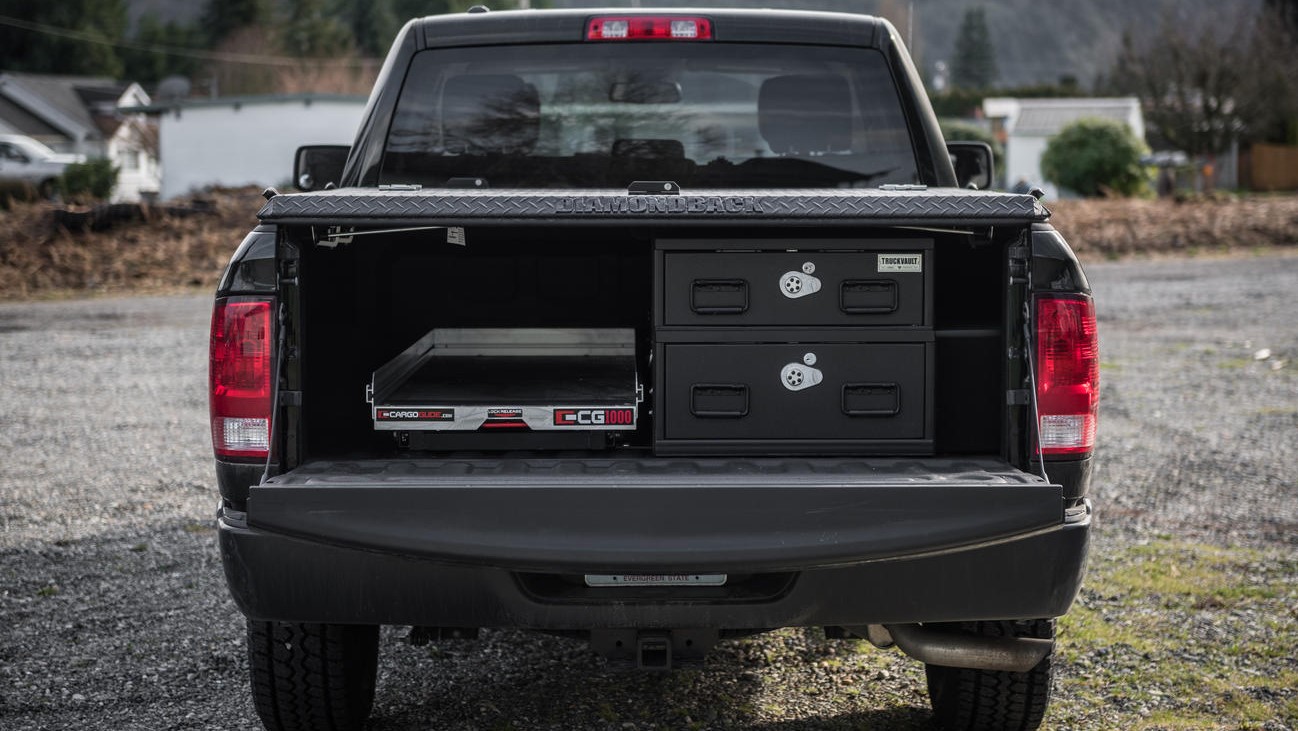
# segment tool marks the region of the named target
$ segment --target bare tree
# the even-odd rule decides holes
[[[1225,16],[1193,19],[1166,16],[1155,34],[1137,40],[1130,32],[1124,35],[1123,47],[1107,82],[1112,91],[1140,96],[1148,123],[1166,144],[1194,155],[1211,156],[1228,148],[1233,141],[1270,139],[1298,114],[1298,80],[1292,60],[1298,50],[1284,23],[1278,22],[1270,9],[1256,16],[1230,19]]]

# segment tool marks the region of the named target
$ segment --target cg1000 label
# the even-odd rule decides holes
[[[455,414],[453,409],[438,409],[434,410],[422,409],[407,409],[383,408],[377,410],[375,417],[377,421],[454,421]]]
[[[553,413],[553,425],[558,426],[570,426],[575,427],[588,426],[613,426],[618,425],[633,426],[635,419],[634,409],[624,408],[608,408],[606,409],[555,409]]]

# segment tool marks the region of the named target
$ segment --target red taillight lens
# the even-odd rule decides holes
[[[1036,385],[1040,452],[1045,455],[1076,455],[1092,451],[1095,441],[1099,391],[1099,361],[1095,311],[1093,301],[1085,295],[1053,296],[1046,295],[1037,299]]]
[[[668,16],[628,16],[624,17],[598,17],[588,20],[587,40],[602,41],[619,40],[710,40],[712,36],[712,27],[709,19],[698,17]]]
[[[217,299],[211,324],[210,339],[210,408],[213,445],[217,456],[265,459],[269,452],[269,430],[271,414],[273,360],[272,302],[267,299],[244,297]]]

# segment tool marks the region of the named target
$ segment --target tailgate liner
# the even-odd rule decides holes
[[[791,479],[805,485],[818,480],[839,484],[867,485],[904,484],[979,484],[1044,486],[1042,478],[992,458],[908,458],[902,459],[818,458],[687,458],[555,456],[543,459],[506,453],[495,459],[472,453],[448,454],[435,459],[400,459],[316,460],[269,480],[268,487],[348,486],[379,485],[394,486],[471,485],[537,485],[556,484],[593,487],[644,485],[648,478],[661,485],[695,485],[701,477],[712,483],[788,485]]]
[[[518,570],[579,573],[740,572],[795,570],[845,565],[991,542],[1059,526],[1063,518],[1062,488],[993,460],[694,459],[451,459],[310,464],[251,489],[247,512],[249,526],[320,541],[440,560]]]

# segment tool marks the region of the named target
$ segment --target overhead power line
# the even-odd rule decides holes
[[[202,50],[169,45],[142,43],[129,40],[114,41],[90,32],[57,27],[0,15],[0,25],[12,27],[57,37],[125,49],[158,53],[207,61],[248,64],[253,65],[294,67],[307,63],[315,65],[348,66],[356,64],[360,59],[318,58],[299,58],[283,56]]]

